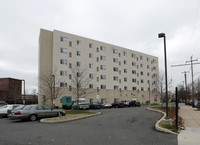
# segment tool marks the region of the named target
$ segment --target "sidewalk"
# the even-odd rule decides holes
[[[178,145],[200,145],[200,111],[197,111],[197,108],[193,108],[190,106],[180,103],[179,105],[180,109],[179,112],[179,116],[181,116],[184,122],[184,125],[186,129],[181,131],[178,136]]]

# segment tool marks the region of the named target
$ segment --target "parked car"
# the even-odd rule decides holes
[[[5,102],[3,101],[0,101],[0,107],[5,105],[9,105]]]
[[[103,103],[102,104],[103,108],[112,108],[112,104],[111,104],[107,102]]]
[[[72,106],[73,109],[78,109],[79,106],[79,109],[89,109],[89,104],[86,100],[85,98],[79,98],[79,100],[74,100]]]
[[[129,104],[130,107],[140,107],[141,105],[141,103],[137,100],[132,100],[134,101],[130,101]]]
[[[120,102],[116,102],[112,103],[112,107],[117,108],[122,108],[126,105],[124,103],[119,101]]]
[[[192,102],[192,107],[194,108],[198,108],[199,102],[198,100],[194,100],[193,104]]]
[[[125,100],[120,101],[125,104],[124,105],[125,107],[129,107],[129,102],[131,101]]]
[[[5,117],[7,117],[9,113],[9,111],[14,109],[20,105],[21,104],[14,104],[12,105],[5,105],[0,107],[0,116]]]
[[[15,111],[11,111],[11,115],[10,113],[9,118],[14,119],[21,119],[23,120],[28,119],[32,121],[34,121],[40,118],[54,117],[59,116],[57,117],[66,115],[64,110],[54,110],[49,107],[45,105],[28,105],[26,106],[21,110]]]
[[[7,111],[8,115],[12,113],[10,112],[13,111],[21,110],[27,105],[19,105],[19,106],[13,109],[10,109]]]
[[[89,109],[99,109],[103,108],[103,105],[99,103],[94,103],[96,102],[92,103],[89,105]]]

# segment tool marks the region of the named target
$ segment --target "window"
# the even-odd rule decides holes
[[[119,65],[121,66],[121,61],[119,61]]]
[[[150,76],[149,72],[147,72],[147,76]]]
[[[143,75],[143,72],[141,72],[140,75]]]
[[[91,62],[89,65],[89,68],[93,68],[93,64]]]
[[[93,48],[93,44],[89,43],[89,48]]]
[[[99,67],[97,67],[97,73],[99,71]]]
[[[61,72],[60,70],[60,76],[67,76],[67,71],[62,70]]]
[[[132,62],[132,66],[136,66],[136,62]]]
[[[127,86],[124,86],[124,90],[127,90]]]
[[[114,90],[118,90],[119,88],[119,86],[114,86]]]
[[[136,58],[136,55],[134,54],[132,54],[132,58]]]
[[[125,82],[127,82],[127,78],[125,76],[124,81]]]
[[[140,56],[140,60],[143,60],[143,56]]]
[[[143,79],[141,79],[141,83],[143,83]]]
[[[136,74],[136,70],[132,70],[132,74]]]
[[[121,55],[121,53],[119,53],[119,58]]]
[[[69,91],[73,90],[72,89],[72,86],[69,86]],[[71,103],[71,100],[70,101]]]
[[[69,79],[72,79],[72,75],[70,73],[69,75]]]
[[[118,81],[118,77],[116,76],[114,76],[113,79],[114,81]]]
[[[127,69],[124,69],[124,73],[127,73]]]
[[[96,58],[97,62],[99,62],[99,57]]]
[[[67,37],[60,37],[60,41],[66,43],[67,43]]]
[[[93,54],[91,53],[89,53],[89,58],[93,58]]]
[[[80,45],[81,43],[81,41],[79,40],[77,40],[77,45]]]
[[[102,70],[106,70],[106,65],[101,65],[100,68]]]
[[[150,68],[148,64],[147,67],[148,70]]]
[[[81,73],[77,72],[77,77],[81,77]]]
[[[124,56],[127,56],[127,53],[125,51],[123,52]]]
[[[100,60],[106,61],[106,56],[100,56]]]
[[[63,53],[67,54],[67,48],[60,48],[60,52]]]
[[[100,46],[100,50],[103,51],[107,50],[106,49],[105,46]]]
[[[143,64],[140,64],[141,69],[143,66]]]
[[[121,74],[121,70],[119,70],[119,74]]]
[[[65,82],[60,82],[60,87],[62,88],[66,88],[67,87],[67,83]]]
[[[118,63],[118,59],[117,58],[113,58],[113,62]]]
[[[113,53],[116,54],[118,54],[118,50],[117,49],[113,49]]]
[[[150,60],[147,56],[147,61],[149,61]]]
[[[67,64],[67,60],[65,59],[60,59],[60,64],[68,65]]]
[[[93,88],[93,84],[89,84],[89,88]]]
[[[81,66],[81,62],[77,62],[77,66]]]
[[[72,53],[70,51],[69,53],[69,57],[72,57]]]
[[[132,87],[132,90],[136,90],[137,88],[136,87]]]
[[[69,68],[72,68],[72,64],[70,62],[69,64]]]
[[[89,78],[93,79],[93,74],[89,74]]]
[[[144,91],[144,89],[145,88],[141,87],[141,91]]]
[[[70,40],[69,42],[69,46],[72,46],[72,42]]]
[[[113,71],[118,72],[118,68],[117,67],[113,67]]]
[[[106,75],[101,75],[101,79],[103,80],[106,80]]]
[[[97,82],[99,82],[99,77],[97,77]]]
[[[101,89],[106,89],[106,85],[101,85]]]
[[[81,52],[79,51],[77,51],[77,56],[81,56]]]
[[[127,62],[128,61],[124,60],[124,64],[127,64]]]
[[[97,46],[96,51],[97,52],[99,52],[99,48]]]
[[[132,80],[133,83],[136,83],[136,79],[134,77]]]

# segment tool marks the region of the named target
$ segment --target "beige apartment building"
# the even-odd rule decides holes
[[[158,92],[158,75],[159,71],[158,64],[158,57],[150,55],[129,49],[98,41],[91,39],[55,30],[51,31],[43,29],[40,30],[39,45],[39,89],[38,87],[39,95],[39,103],[42,104],[42,97],[46,94],[41,88],[43,85],[41,81],[41,75],[45,73],[53,75],[56,81],[55,87],[64,89],[62,93],[55,101],[55,106],[61,106],[60,99],[64,96],[70,96],[74,97],[71,87],[71,76],[72,78],[71,69],[74,64],[88,69],[88,77],[92,79],[88,86],[88,92],[86,98],[88,102],[109,102],[111,103],[118,100],[131,100],[136,99],[144,104],[150,99],[150,103],[160,103],[160,98]]]

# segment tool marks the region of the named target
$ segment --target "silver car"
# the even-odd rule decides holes
[[[13,110],[9,116],[9,118],[14,119],[20,119],[24,120],[28,119],[32,121],[36,121],[35,120],[40,118],[55,117],[63,116],[65,115],[65,111],[63,110],[54,110],[49,107],[45,105],[28,105],[26,106],[21,110],[14,111]]]

